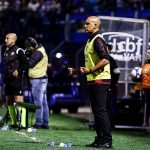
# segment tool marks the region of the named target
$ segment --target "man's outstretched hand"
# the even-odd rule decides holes
[[[69,75],[74,75],[79,73],[79,70],[78,69],[69,67],[68,70]]]
[[[80,71],[82,75],[86,75],[90,73],[90,70],[85,67],[80,67]]]
[[[16,69],[13,73],[14,78],[15,77],[18,77],[18,73],[19,74],[17,70]]]

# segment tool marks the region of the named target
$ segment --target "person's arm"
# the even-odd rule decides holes
[[[43,58],[43,54],[41,52],[37,51],[34,52],[29,59],[26,57],[25,53],[21,50],[20,50],[17,52],[18,56],[18,57],[22,65],[21,65],[19,69],[14,71],[13,74],[16,78],[18,75],[19,74],[26,70],[30,68],[32,68]]]
[[[20,48],[18,48],[16,52],[17,53],[20,64],[20,65],[17,71],[16,69],[13,73],[14,76],[18,76],[18,74],[22,73],[24,71],[28,68],[28,58],[26,57],[25,50],[24,50]]]
[[[80,67],[80,70],[82,74],[89,74],[93,73],[98,70],[104,68],[105,65],[109,64],[109,56],[108,54],[106,45],[103,39],[99,37],[95,39],[94,44],[94,49],[99,57],[100,59],[98,63],[96,65],[89,69],[85,67]]]
[[[75,75],[80,74],[80,69],[76,68],[73,68],[69,67],[68,70],[69,75]]]
[[[43,57],[43,54],[39,51],[35,51],[35,53],[34,51],[29,59],[29,68],[33,68]]]
[[[118,83],[119,78],[120,74],[120,69],[118,67],[117,63],[113,57],[111,56],[109,56],[110,65],[111,79],[112,79],[111,82],[112,86],[119,84]]]
[[[28,61],[27,57],[25,53],[25,50],[24,50],[20,48],[18,48],[16,52],[18,56],[19,62],[20,62],[22,66],[23,63],[23,65],[28,63]]]

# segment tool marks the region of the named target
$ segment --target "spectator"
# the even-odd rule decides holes
[[[41,29],[42,31],[42,21],[39,14],[39,9],[41,5],[40,4],[38,0],[30,0],[27,6],[27,15],[26,13],[24,24],[27,30],[27,33],[34,34],[37,36],[42,36],[41,33],[42,35],[41,31],[42,33]]]
[[[142,79],[141,83],[143,90],[144,94],[144,98],[146,105],[146,115],[144,119],[145,119],[143,125],[144,127],[148,127],[150,124],[149,120],[150,114],[150,48],[148,48],[148,50],[146,52],[147,60],[143,66],[142,69]]]

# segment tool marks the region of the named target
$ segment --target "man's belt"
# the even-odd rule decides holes
[[[110,79],[106,79],[102,80],[96,80],[88,81],[88,84],[110,84]]]

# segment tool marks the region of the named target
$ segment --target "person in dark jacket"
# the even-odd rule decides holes
[[[40,106],[40,109],[36,109],[36,121],[34,126],[32,127],[38,128],[49,129],[49,110],[47,102],[47,87],[48,79],[47,75],[48,59],[45,48],[33,38],[32,37],[28,37],[25,42],[26,51],[28,54],[28,62],[22,67],[24,71],[25,70],[28,69],[28,75],[31,85],[31,92],[33,100],[35,105]],[[19,70],[16,70],[14,74],[17,78],[19,71]]]
[[[17,35],[14,33],[8,33],[5,38],[5,45],[3,48],[3,53],[2,51],[3,57],[2,55],[3,61],[3,70],[5,93],[6,97],[6,101],[12,122],[11,127],[15,129],[19,129],[18,126],[16,114],[15,105],[16,102],[23,102],[23,83],[22,85],[23,77],[23,72],[20,71],[19,75],[16,78],[13,74],[16,69],[19,70],[20,70],[24,63],[25,65],[26,63],[26,57],[25,53],[23,49],[18,47],[16,44],[17,39]],[[25,108],[22,108],[18,107],[21,117],[21,126],[24,127],[26,126],[26,112]]]
[[[117,63],[114,58],[110,55],[111,54],[112,46],[110,44],[106,44],[107,46],[107,48],[109,55],[110,69],[111,77],[111,81],[108,93],[108,105],[107,105],[108,107],[109,117],[112,129],[116,128],[115,127],[115,120],[117,105],[116,107],[117,98],[117,94],[118,82],[120,74],[120,69],[118,67]]]

